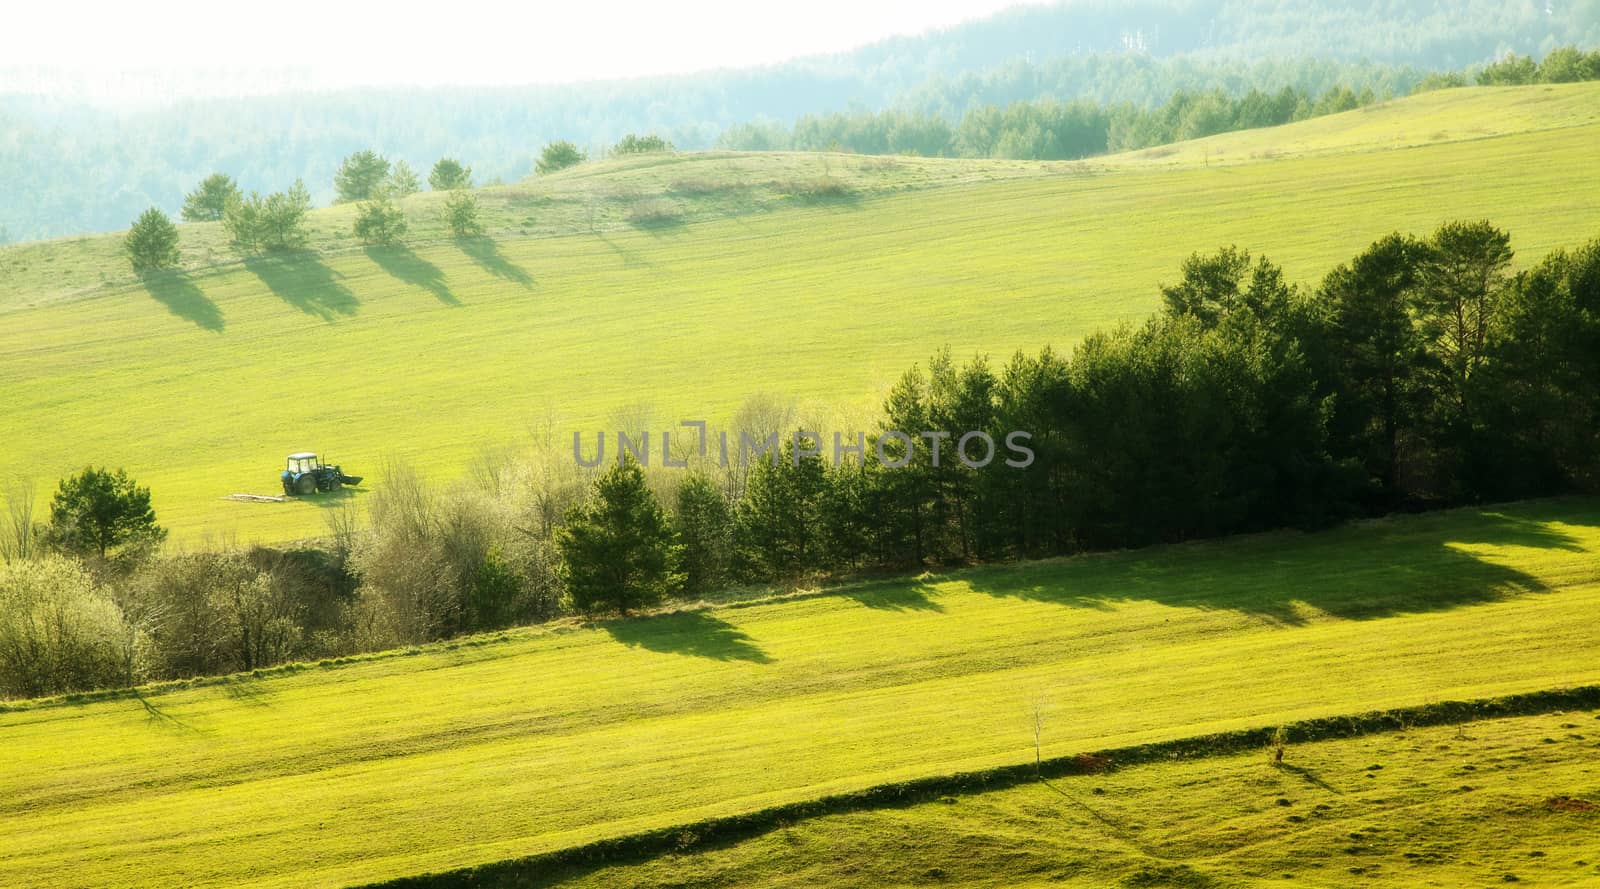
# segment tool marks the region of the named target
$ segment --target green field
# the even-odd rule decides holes
[[[684,155],[609,162],[483,193],[495,239],[458,244],[439,240],[433,194],[407,199],[418,241],[406,249],[364,250],[348,246],[349,207],[315,213],[318,253],[239,260],[214,225],[185,226],[187,274],[132,284],[109,236],[67,239],[0,250],[0,481],[30,475],[42,500],[59,477],[88,463],[124,467],[155,491],[157,512],[178,542],[275,540],[323,533],[317,505],[223,502],[231,492],[273,492],[284,454],[309,447],[376,481],[386,458],[404,458],[437,479],[455,477],[486,447],[523,446],[550,433],[561,444],[575,431],[615,427],[615,416],[648,414],[659,429],[682,419],[724,420],[746,399],[763,391],[793,398],[819,412],[867,410],[904,369],[946,343],[959,355],[1069,345],[1090,330],[1146,315],[1186,254],[1233,243],[1270,255],[1296,280],[1310,281],[1391,230],[1426,232],[1448,218],[1489,218],[1509,230],[1524,261],[1600,234],[1600,210],[1587,189],[1600,136],[1600,84],[1566,86],[1446,91],[1268,131],[1231,134],[1153,154],[1058,164],[812,155]],[[660,197],[681,212],[682,224],[641,229],[625,223],[630,207]],[[795,197],[795,183],[822,176],[849,182],[854,198],[818,203]]]
[[[1592,623],[1600,602],[1600,501],[1572,499],[1369,521],[1318,534],[1283,533],[865,584],[816,595],[605,624],[540,629],[327,665],[273,671],[98,700],[26,706],[0,713],[7,768],[0,777],[0,885],[337,885],[487,862],[894,781],[1034,760],[1032,714],[1043,713],[1042,754],[1050,756],[1368,710],[1600,682],[1600,642]],[[1189,833],[1145,814],[1151,846],[1217,835],[1193,813]],[[1572,763],[1562,793],[1593,794]],[[1276,782],[1232,803],[1245,808],[1263,793],[1287,794]],[[1130,772],[1119,789],[1165,780]],[[1296,839],[1279,848],[1224,855],[1289,855]]]
[[[1501,885],[1570,886],[1600,884],[1600,712],[1573,711],[1290,746],[1283,770],[1272,766],[1267,751],[1055,779],[1008,790],[962,796],[900,808],[828,816],[802,822],[732,846],[626,865],[556,870],[545,885],[608,887],[725,886],[1113,886],[1454,887]]]

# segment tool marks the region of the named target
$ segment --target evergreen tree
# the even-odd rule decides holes
[[[389,177],[390,165],[387,159],[371,150],[364,150],[349,155],[341,163],[335,175],[336,202],[343,203],[373,199]]]
[[[443,157],[434,165],[428,179],[430,187],[436,191],[446,191],[472,188],[471,169],[453,158]]]
[[[239,188],[231,177],[221,173],[214,173],[203,180],[195,190],[186,195],[181,217],[186,221],[220,221],[230,204],[240,199],[241,195]]]
[[[678,544],[665,515],[646,482],[643,471],[635,461],[629,459],[599,475],[587,502],[573,510],[556,538],[563,561],[564,578],[575,608],[588,613],[612,608],[626,615],[631,610],[656,604],[681,590],[683,576],[679,570],[682,547]]]
[[[166,531],[157,525],[149,488],[141,487],[121,469],[114,472],[91,467],[62,480],[50,506],[50,522],[47,533],[51,544],[62,551],[81,555],[95,554],[104,559],[115,547],[153,545],[165,539]]]
[[[443,213],[445,222],[455,237],[459,238],[477,236],[484,232],[479,218],[479,205],[477,199],[469,190],[457,190],[448,195],[444,203]]]
[[[419,179],[416,173],[405,160],[399,160],[394,163],[383,190],[392,198],[399,199],[419,192],[421,187]]]
[[[562,140],[547,144],[543,149],[536,163],[536,171],[541,175],[555,172],[582,163],[587,156],[570,141]]]
[[[179,261],[179,234],[177,228],[166,214],[157,208],[153,207],[144,212],[133,224],[124,240],[124,247],[134,271],[142,273],[174,267]]]
[[[732,560],[733,534],[733,516],[726,499],[708,477],[697,473],[688,477],[680,486],[677,492],[675,526],[683,548],[681,564],[684,576],[684,592],[690,596],[697,596],[718,590],[728,581]]]
[[[381,193],[377,198],[359,203],[356,219],[353,224],[353,233],[365,245],[391,246],[399,242],[408,229],[403,211],[390,200],[387,194]]]

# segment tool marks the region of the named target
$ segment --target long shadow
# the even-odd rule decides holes
[[[224,692],[231,700],[244,704],[260,707],[269,706],[272,696],[260,678],[248,676],[234,676],[227,679],[223,685]]]
[[[597,237],[608,247],[622,259],[625,268],[654,268],[654,264],[641,257],[638,253],[629,250],[614,242],[603,233],[597,233]]]
[[[470,259],[490,274],[527,288],[532,287],[535,282],[530,274],[505,257],[494,240],[486,236],[457,239],[455,243]]]
[[[773,660],[742,631],[723,620],[704,611],[674,613],[644,618],[626,619],[607,622],[602,626],[616,639],[625,644],[653,651],[704,657],[722,661],[739,660],[757,663],[769,663]]]
[[[303,312],[330,321],[355,315],[361,305],[353,292],[341,282],[342,276],[332,270],[310,252],[293,252],[248,258],[243,265],[263,282],[274,295]]]
[[[149,295],[162,304],[174,315],[189,321],[202,329],[221,333],[225,327],[225,321],[219,307],[201,291],[199,287],[182,272],[160,272],[143,276],[140,281]]]
[[[365,247],[365,254],[387,273],[405,283],[428,290],[442,303],[458,307],[461,303],[450,290],[441,269],[404,246]]]
[[[149,719],[161,726],[191,733],[199,733],[199,729],[160,708],[138,690],[134,688],[133,696],[142,706],[146,712]]]
[[[1532,503],[1512,511],[1465,511],[1391,519],[1308,534],[1283,533],[1087,556],[1016,566],[976,569],[950,575],[982,593],[1088,608],[1106,608],[1122,602],[1149,601],[1175,607],[1245,612],[1271,623],[1304,624],[1303,606],[1345,619],[1365,620],[1452,609],[1551,591],[1545,581],[1521,569],[1484,558],[1470,550],[1477,546],[1515,546],[1575,553],[1587,552],[1579,540],[1551,523],[1600,527],[1600,501]]]
[[[927,584],[907,585],[902,582],[875,582],[841,590],[839,595],[853,600],[869,608],[897,611],[923,611],[944,612],[944,606],[933,598],[936,588]]]

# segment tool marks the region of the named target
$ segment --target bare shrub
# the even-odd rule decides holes
[[[627,218],[630,224],[640,227],[661,227],[679,224],[684,220],[681,209],[671,201],[659,197],[635,201],[630,207]]]

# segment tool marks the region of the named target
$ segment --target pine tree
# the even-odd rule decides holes
[[[471,169],[453,158],[443,157],[433,167],[428,180],[431,188],[436,191],[446,191],[472,188]]]
[[[368,245],[391,246],[398,242],[408,230],[403,211],[392,202],[386,194],[380,194],[376,199],[362,202],[359,206],[353,226],[353,232],[362,243]]]
[[[399,199],[420,192],[420,181],[416,173],[405,160],[399,160],[394,163],[384,188],[391,198]]]
[[[336,201],[341,203],[372,199],[380,191],[390,174],[390,165],[387,159],[373,151],[367,150],[354,153],[344,159],[335,175]]]
[[[557,545],[563,560],[564,577],[575,608],[587,612],[614,609],[626,615],[631,610],[653,605],[678,592],[684,580],[678,569],[682,550],[638,463],[629,459],[603,473],[595,483],[588,501],[570,512],[566,525],[557,535]]]
[[[135,271],[141,273],[169,268],[177,264],[179,257],[178,247],[179,237],[177,228],[166,214],[157,208],[153,207],[143,213],[130,229],[124,241],[124,247]]]
[[[181,217],[186,221],[220,221],[231,204],[241,198],[240,190],[232,178],[222,173],[214,173],[201,182],[197,188],[186,196]]]
[[[453,191],[446,199],[444,206],[444,218],[453,235],[458,238],[481,235],[483,231],[478,214],[478,201],[471,192],[463,190]]]

